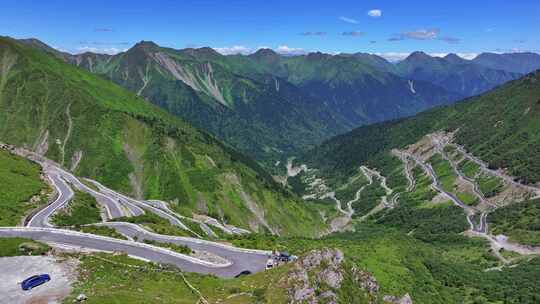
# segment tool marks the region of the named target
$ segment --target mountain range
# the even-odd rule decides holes
[[[450,104],[463,98],[479,94],[518,77],[540,66],[533,58],[540,57],[536,54],[482,54],[474,60],[466,60],[452,54],[443,58],[433,57],[417,51],[395,65],[378,56],[364,53],[331,55],[318,53],[296,56],[282,56],[269,49],[262,49],[250,55],[222,55],[210,48],[190,48],[178,50],[159,46],[153,42],[141,41],[127,51],[114,55],[87,53],[75,55],[60,52],[35,39],[28,39],[21,42],[54,54],[66,62],[79,66],[113,81],[165,110],[210,133],[257,160],[267,169],[275,171],[274,164],[311,148],[332,136],[346,132],[358,126],[412,115],[435,106]],[[502,58],[492,60],[482,59],[493,56]],[[496,66],[489,62],[504,62]]]
[[[441,58],[418,52],[395,64],[374,55],[361,53],[333,55],[318,53],[286,57],[264,48],[250,55],[224,56],[209,48],[175,50],[144,41],[117,55],[85,53],[76,55],[60,52],[35,39],[18,40],[0,36],[0,141],[45,156],[91,185],[85,176],[146,203],[159,199],[181,217],[213,221],[249,230],[247,235],[220,235],[195,242],[265,250],[258,273],[242,272],[236,279],[224,279],[133,260],[126,255],[101,253],[68,256],[79,261],[80,278],[67,302],[83,294],[91,301],[150,302],[186,300],[213,303],[536,303],[540,300],[540,199],[540,71],[535,71],[537,54],[483,54],[470,61],[451,54]],[[48,200],[44,173],[36,163],[0,150],[0,178],[6,182],[2,191],[2,220],[13,226],[36,204],[35,193],[43,203]],[[170,254],[195,254],[202,259],[201,250],[158,242],[146,244],[136,237],[118,242],[166,248]],[[152,215],[146,214],[119,219],[172,240],[171,232],[151,227]],[[269,250],[287,251],[300,257],[263,271]],[[31,242],[25,239],[0,238],[1,245],[17,256]],[[72,214],[80,202],[76,199],[57,214]],[[289,156],[286,175],[275,181],[282,164]],[[108,237],[122,237],[121,230],[110,229]],[[205,261],[219,261],[219,255],[207,254]],[[93,206],[99,219],[97,203]]]
[[[315,235],[325,231],[325,224],[316,208],[302,203],[297,197],[286,191],[252,159],[243,155],[206,132],[198,130],[184,121],[149,103],[108,80],[66,63],[51,55],[27,46],[9,38],[0,38],[0,142],[26,148],[51,159],[78,175],[94,179],[116,190],[140,199],[159,199],[171,201],[176,211],[187,216],[202,215],[214,217],[220,221],[255,231],[282,234]]]

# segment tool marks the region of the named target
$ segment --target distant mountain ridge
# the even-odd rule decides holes
[[[161,47],[150,41],[141,41],[127,51],[113,56],[88,53],[74,55],[58,52],[57,57],[107,78],[200,128],[209,132],[262,162],[269,168],[276,162],[311,148],[324,140],[358,126],[413,115],[420,111],[436,106],[450,104],[463,98],[479,94],[519,77],[523,74],[488,66],[484,61],[466,60],[454,54],[439,59],[417,51],[400,63],[392,64],[380,56],[364,53],[331,55],[317,52],[298,56],[283,56],[270,49],[261,49],[250,55],[223,55],[210,48],[189,48],[179,50]],[[51,53],[55,50],[33,41],[31,45]],[[537,66],[521,64],[522,69],[531,69]],[[511,54],[499,55],[512,58]]]
[[[536,184],[540,183],[539,156],[538,149],[540,145],[540,127],[538,123],[538,115],[540,111],[540,71],[536,71],[481,95],[447,106],[440,107],[423,112],[411,117],[360,127],[348,133],[332,138],[313,150],[306,153],[305,158],[310,165],[318,168],[330,175],[347,176],[362,164],[370,164],[381,166],[381,156],[396,148],[401,148],[414,143],[427,134],[438,131],[456,132],[455,137],[456,142],[463,145],[466,149],[488,163],[493,168],[503,168],[518,180],[527,183]]]
[[[414,52],[404,60],[396,64],[396,73],[406,78],[427,81],[443,87],[447,90],[467,97],[477,95],[487,91],[503,83],[519,78],[523,74],[511,72],[503,69],[496,69],[477,64],[475,62],[466,60],[454,54],[450,54],[442,58],[430,56],[422,52]]]
[[[505,70],[511,72],[525,74],[532,72],[540,68],[540,55],[536,53],[526,52],[519,52],[517,53],[496,54],[494,53],[483,53],[478,56],[472,60],[475,63],[488,67],[496,69]]]

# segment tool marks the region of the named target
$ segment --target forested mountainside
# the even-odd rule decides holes
[[[324,140],[358,126],[412,115],[435,106],[450,104],[465,97],[476,95],[523,75],[513,67],[493,67],[486,61],[480,62],[462,59],[452,54],[441,59],[417,51],[400,63],[393,64],[378,56],[363,53],[331,55],[318,53],[296,56],[282,56],[269,49],[262,49],[250,55],[236,55],[224,56],[209,48],[191,48],[179,50],[161,47],[152,42],[142,41],[127,51],[113,56],[89,53],[75,55],[59,52],[35,39],[26,39],[24,43],[53,54],[65,61],[106,77],[173,114],[214,135],[261,162],[268,169],[275,171],[274,163],[312,148]],[[506,54],[523,71],[536,65],[523,66],[521,57]]]
[[[341,216],[332,221],[332,228],[337,231],[347,231],[334,238],[363,240],[362,235],[380,233],[379,239],[391,242],[375,250],[381,259],[375,259],[385,270],[373,266],[369,267],[378,279],[400,272],[386,265],[387,260],[397,258],[395,265],[409,275],[412,270],[416,275],[411,279],[395,278],[396,286],[403,286],[415,281],[409,291],[414,303],[534,303],[539,300],[536,288],[526,282],[537,285],[540,279],[536,272],[540,250],[540,231],[538,223],[540,200],[539,150],[540,146],[540,72],[534,72],[484,94],[455,104],[426,111],[412,117],[361,127],[327,141],[295,161],[296,165],[289,170],[288,185],[308,201],[319,201],[335,206]],[[415,257],[404,257],[406,250],[401,240],[388,241],[391,233],[397,233],[415,244]],[[519,277],[520,282],[509,288],[505,278],[512,277],[517,269],[523,271]],[[362,262],[363,253],[373,250],[359,250],[352,254]],[[420,277],[427,280],[422,288],[415,285]],[[437,290],[427,296],[426,291],[438,284],[444,285],[431,290]],[[439,253],[436,258],[429,258],[432,249]]]
[[[138,198],[170,200],[176,210],[187,215],[192,213],[207,214],[229,223],[256,231],[286,234],[316,235],[324,229],[324,224],[318,211],[281,189],[259,165],[206,133],[199,131],[183,121],[148,103],[134,94],[100,77],[65,63],[51,55],[35,50],[9,38],[0,38],[0,141],[29,149],[50,158],[79,175],[95,179],[110,187]]]
[[[148,271],[141,277],[139,269],[102,262],[107,259],[139,267],[142,263],[123,256],[93,255],[80,257],[86,281],[79,283],[69,301],[82,292],[94,301],[150,301],[155,300],[157,285],[161,300],[198,299],[184,284],[187,279],[210,303],[225,299],[242,303],[278,303],[310,301],[348,303],[535,303],[539,301],[540,262],[536,255],[540,253],[538,167],[540,73],[534,73],[477,97],[423,112],[415,116],[362,127],[327,141],[294,162],[303,166],[289,168],[286,183],[305,198],[304,202],[274,183],[271,177],[253,161],[207,134],[136,96],[142,82],[133,87],[134,94],[100,77],[64,63],[73,59],[93,71],[104,68],[115,57],[92,54],[64,57],[39,45],[46,53],[38,52],[7,38],[1,38],[0,46],[0,141],[26,147],[55,160],[78,175],[91,177],[113,188],[136,197],[166,199],[181,214],[208,214],[225,222],[260,233],[243,236],[229,236],[226,241],[241,247],[288,251],[301,257],[298,261],[233,280],[189,273],[178,276],[175,272]],[[6,193],[22,207],[30,195],[44,194],[38,166],[0,151],[0,161],[8,170],[0,170],[0,178],[17,180],[28,185],[28,189],[12,186]],[[269,66],[257,65],[261,70],[244,77],[258,83],[279,84],[280,90],[295,96],[305,80],[293,80],[281,70],[265,71]],[[364,73],[377,79],[402,81],[395,65],[388,66],[376,57],[357,54],[347,56],[365,59]],[[342,59],[320,59],[309,78],[324,82],[349,82],[339,74],[318,75]],[[202,58],[217,60],[224,57],[208,49],[183,50]],[[125,277],[136,276],[140,280],[121,289],[110,290],[110,285],[125,284]],[[286,60],[266,50],[252,56],[272,55],[265,60]],[[248,66],[234,63],[234,73],[242,76]],[[420,80],[404,83],[407,90],[416,89]],[[330,231],[339,232],[316,239],[293,236],[316,236]],[[226,60],[248,62],[244,56],[228,56]],[[373,69],[374,65],[394,71],[383,74]],[[275,237],[271,232],[294,237]],[[11,251],[17,248],[2,240]],[[289,60],[308,60],[306,56]],[[461,61],[451,56],[444,60]],[[128,74],[139,72],[126,68]]]
[[[284,79],[268,74],[261,74],[254,77],[239,74],[227,57],[221,55],[209,48],[176,50],[160,47],[152,42],[144,41],[137,44],[126,52],[111,56],[88,53],[70,57],[66,61],[103,76],[124,87],[175,115],[227,142],[241,151],[263,162],[270,169],[275,161],[313,146],[334,135],[350,130],[354,126],[349,124],[334,111],[329,111],[322,100],[306,93]]]
[[[449,92],[441,86],[422,80],[406,79],[395,73],[372,67],[371,61],[386,61],[379,57],[366,60],[358,56],[333,56],[317,53],[301,56],[285,57],[265,48],[249,56],[223,56],[209,48],[178,50],[160,47],[154,43],[143,41],[127,51],[114,56],[87,53],[70,56],[54,50],[35,40],[25,40],[24,42],[47,52],[54,53],[65,61],[106,77],[198,127],[207,131],[260,161],[268,168],[272,168],[274,163],[313,147],[324,140],[360,125],[411,115],[433,106],[450,103],[463,97],[460,93]]]
[[[443,88],[425,81],[412,81],[390,72],[373,64],[373,57],[367,58],[343,55],[332,55],[320,53],[311,53],[307,55],[288,57],[280,56],[270,50],[261,50],[249,56],[237,56],[233,58],[238,61],[251,62],[247,66],[254,70],[258,69],[286,79],[308,93],[324,100],[328,107],[341,114],[346,120],[349,125],[357,126],[415,114],[420,111],[438,105],[447,104],[461,98],[460,94],[449,92]]]
[[[395,120],[358,128],[349,133],[335,137],[305,155],[308,162],[328,172],[347,175],[364,163],[374,163],[384,154],[394,148],[402,148],[416,142],[425,135],[440,130],[455,131],[455,140],[476,156],[489,163],[491,168],[502,168],[517,179],[526,183],[536,183],[540,181],[539,154],[540,141],[539,132],[540,126],[538,118],[540,110],[540,72],[534,72],[518,80],[513,81],[483,95],[464,100],[453,105],[440,107],[406,119]]]
[[[65,61],[106,77],[173,114],[214,135],[261,162],[267,169],[274,170],[274,163],[312,148],[324,140],[362,125],[409,116],[435,106],[450,104],[465,97],[477,95],[540,67],[533,58],[535,54],[483,54],[474,60],[465,60],[451,53],[443,58],[433,57],[417,51],[398,64],[393,64],[378,56],[364,53],[331,55],[318,53],[296,56],[282,56],[269,49],[262,49],[250,55],[222,55],[210,48],[191,48],[179,50],[161,47],[152,42],[142,41],[127,51],[113,56],[89,53],[72,55],[58,51],[35,39],[27,39],[22,42],[55,55]],[[498,67],[492,63],[503,61],[509,63]]]

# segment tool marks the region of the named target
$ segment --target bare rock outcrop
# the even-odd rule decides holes
[[[344,302],[339,297],[340,289],[347,288],[362,292],[369,303],[381,303],[381,297],[382,297],[382,303],[397,304],[413,304],[411,297],[407,294],[402,297],[390,296],[379,296],[380,287],[375,278],[370,273],[350,264],[344,262],[345,258],[343,252],[338,249],[327,249],[313,250],[296,262],[288,275],[283,279],[286,286],[290,286],[287,291],[289,299],[289,303],[302,303],[317,304],[321,303],[334,304]]]

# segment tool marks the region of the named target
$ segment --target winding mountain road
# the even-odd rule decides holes
[[[42,209],[29,219],[27,223],[27,227],[54,227],[50,222],[50,218],[54,212],[64,207],[71,199],[75,195],[71,189],[64,180],[63,180],[56,174],[49,174],[48,177],[56,189],[57,193],[57,198],[49,205]]]
[[[452,144],[457,150],[463,154],[466,158],[480,166],[483,171],[500,178],[513,185],[518,187],[523,188],[536,194],[536,197],[540,197],[540,187],[533,186],[529,185],[525,185],[518,182],[512,177],[502,173],[498,170],[494,170],[489,168],[488,164],[474,156],[465,150],[465,148],[457,144]]]
[[[92,183],[99,188],[101,192],[107,195],[108,197],[118,201],[121,201],[134,206],[140,209],[144,209],[161,217],[169,221],[173,225],[177,226],[185,230],[192,231],[177,217],[178,216],[169,209],[168,208],[169,212],[163,210],[155,207],[151,204],[141,201],[136,200],[112,190],[98,182],[90,179],[85,179],[89,182]],[[192,232],[196,235],[198,234]]]
[[[172,224],[187,228],[177,217],[162,209],[155,207],[154,204],[163,206],[164,202],[157,203],[148,203],[144,201],[139,201],[118,193],[94,181],[94,185],[101,191],[98,192],[81,182],[77,177],[42,157],[31,154],[31,159],[42,165],[44,172],[50,180],[57,193],[55,200],[29,218],[25,227],[0,227],[0,237],[21,237],[63,246],[109,252],[124,252],[130,256],[158,263],[175,265],[184,271],[215,275],[221,277],[233,277],[243,271],[247,270],[253,273],[264,270],[271,251],[254,250],[240,248],[195,238],[162,235],[151,232],[135,224],[119,222],[104,222],[95,224],[111,227],[133,240],[123,240],[70,230],[54,228],[49,219],[56,211],[68,205],[74,194],[70,184],[80,190],[91,194],[107,211],[107,217],[111,219],[123,216],[140,215],[147,211],[169,219]],[[227,261],[227,263],[214,263],[172,251],[161,247],[133,241],[134,237],[142,241],[147,240],[189,246],[192,250],[207,252]]]
[[[163,248],[138,242],[122,240],[90,234],[61,229],[28,227],[0,227],[0,237],[22,237],[44,242],[108,252],[123,252],[133,257],[163,264],[172,264],[184,271],[205,274],[213,274],[220,277],[233,277],[242,271],[248,270],[254,273],[264,270],[266,261],[270,253],[264,251],[246,250],[211,242],[205,242],[197,239],[187,240],[176,240],[171,237],[148,233],[138,232],[136,228],[131,228],[129,223],[120,223],[120,231],[135,235],[140,235],[142,239],[150,239],[186,245],[193,249],[212,252],[228,260],[229,264],[216,264],[185,255]]]
[[[93,196],[97,201],[101,205],[107,210],[107,215],[108,219],[112,219],[126,216],[128,217],[143,214],[142,210],[134,208],[127,204],[123,204],[119,201],[93,189],[83,183],[76,177],[72,174],[49,162],[44,162],[43,165],[46,174],[56,174],[62,177],[66,181],[72,184],[76,188]]]
[[[430,164],[427,164],[418,157],[409,153],[401,152],[409,158],[413,159],[417,164],[421,166],[424,171],[429,175],[432,180],[432,184],[431,187],[436,191],[443,194],[447,197],[456,205],[461,208],[466,212],[467,216],[467,220],[469,224],[472,231],[476,231],[481,233],[486,231],[480,230],[486,227],[486,225],[475,225],[473,219],[476,210],[462,202],[459,198],[452,193],[447,191],[443,189],[434,170]]]

